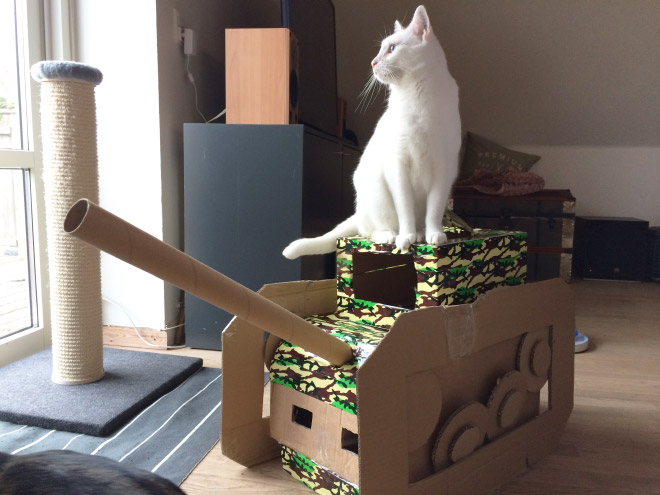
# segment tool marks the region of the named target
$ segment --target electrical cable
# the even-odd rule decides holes
[[[157,345],[149,342],[143,337],[126,309],[118,303],[105,297],[102,297],[102,300],[114,306],[120,310],[126,317],[130,322],[136,334],[141,341],[145,344],[149,346],[154,348],[165,349],[182,349],[188,347],[185,345],[174,346],[162,345]],[[184,324],[171,327],[166,326],[164,330],[168,330],[182,326]]]
[[[199,108],[198,103],[198,94],[197,89],[194,78],[189,68],[190,60],[191,55],[186,55],[187,60],[186,65],[186,70],[188,79],[192,85],[194,90],[195,102],[195,107],[198,113],[201,117],[204,123],[210,123],[214,121],[222,116],[226,113],[226,109],[223,110],[218,114],[209,120],[207,120]]]

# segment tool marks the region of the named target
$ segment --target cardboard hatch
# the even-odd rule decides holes
[[[516,476],[556,447],[573,405],[574,310],[570,290],[560,279],[523,285],[525,238],[521,233],[483,232],[481,242],[453,240],[441,252],[422,245],[401,254],[390,246],[374,245],[363,239],[338,240],[338,280],[265,285],[261,294],[350,345],[356,358],[338,367],[294,344],[271,335],[265,342],[262,329],[235,318],[223,333],[223,379],[222,450],[226,456],[248,467],[281,455],[284,469],[319,494],[371,494],[486,493]],[[389,287],[392,275],[410,286],[385,304],[356,297],[356,292],[379,295],[379,287]],[[264,363],[271,376],[270,417],[262,415]],[[380,260],[359,259],[362,253],[379,253]],[[451,307],[442,298],[461,296]],[[435,282],[430,285],[427,267],[431,266]],[[384,290],[386,297],[397,291]]]

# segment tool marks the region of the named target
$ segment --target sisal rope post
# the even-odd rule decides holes
[[[43,175],[45,195],[48,267],[50,276],[50,294],[52,341],[52,381],[59,384],[70,385],[89,383],[99,380],[104,376],[103,358],[100,254],[97,250],[66,235],[63,230],[63,223],[69,208],[81,197],[98,198],[98,164],[96,127],[95,86],[103,80],[100,71],[87,65],[71,62],[41,62],[32,67],[32,77],[41,83],[41,118],[43,153]]]

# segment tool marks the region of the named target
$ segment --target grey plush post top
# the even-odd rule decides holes
[[[42,61],[33,65],[31,69],[31,74],[34,80],[39,82],[52,81],[70,81],[85,82],[97,85],[101,83],[103,76],[100,70],[92,66],[76,62],[66,61]]]

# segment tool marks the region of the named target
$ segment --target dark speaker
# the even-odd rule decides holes
[[[334,6],[331,0],[282,0],[282,26],[289,28],[299,41],[299,79],[300,91],[299,122],[318,129],[330,135],[336,135],[338,126],[337,103],[336,47],[335,38],[335,15]]]
[[[649,225],[647,221],[634,218],[576,217],[574,243],[573,266],[574,272],[579,278],[594,279],[634,281],[643,281],[646,277],[646,263]]]
[[[648,267],[647,272],[650,279],[657,282],[660,282],[660,227],[651,227],[649,230],[648,255],[647,253]]]

